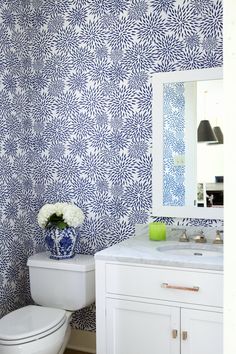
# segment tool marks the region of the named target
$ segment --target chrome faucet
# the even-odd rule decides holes
[[[194,239],[196,243],[206,243],[207,241],[206,236],[205,238],[204,234],[202,230],[199,235],[195,236]]]
[[[214,242],[213,240],[213,244],[223,244],[223,239],[222,239],[220,234],[223,233],[223,230],[217,230],[216,232],[216,236]]]

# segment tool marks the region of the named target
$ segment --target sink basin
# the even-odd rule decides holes
[[[222,249],[220,249],[216,247],[208,245],[197,247],[195,245],[191,245],[187,244],[189,245],[182,245],[166,246],[158,247],[157,250],[164,253],[178,256],[187,256],[203,258],[204,257],[222,257],[223,255]]]

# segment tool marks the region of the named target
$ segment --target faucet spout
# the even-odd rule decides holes
[[[194,238],[194,239],[196,243],[206,243],[207,241],[207,240],[202,230],[200,233],[200,234],[195,237]]]

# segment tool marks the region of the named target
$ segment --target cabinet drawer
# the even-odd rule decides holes
[[[124,265],[108,264],[106,266],[106,293],[125,295],[163,300],[182,302],[210,306],[223,307],[223,275],[214,273],[194,272],[194,271],[159,268],[144,267]]]

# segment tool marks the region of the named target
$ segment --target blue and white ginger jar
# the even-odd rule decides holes
[[[77,240],[78,235],[78,231],[76,232],[75,228],[69,227],[62,229],[52,226],[51,226],[45,229],[45,241],[49,251],[51,252],[50,258],[59,260],[61,259],[65,259],[72,258],[75,254],[75,248]]]

